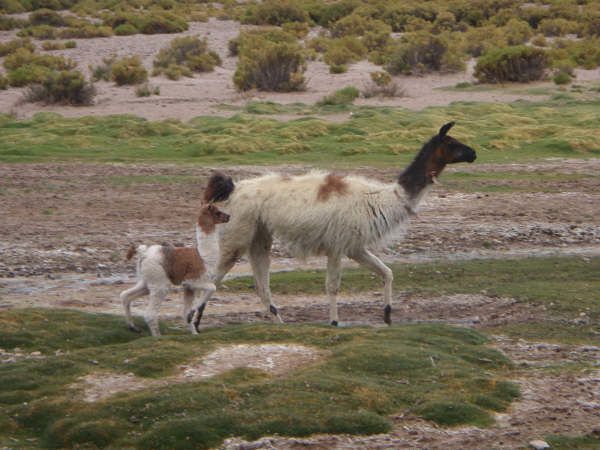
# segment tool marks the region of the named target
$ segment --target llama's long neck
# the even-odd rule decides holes
[[[398,181],[408,196],[411,207],[415,208],[424,197],[431,187],[434,178],[440,174],[444,168],[445,163],[435,157],[435,151],[438,143],[434,138],[424,146],[411,163],[400,175]]]
[[[196,225],[196,240],[198,252],[204,261],[208,272],[213,273],[215,272],[219,256],[219,250],[220,250],[217,230],[213,229],[209,234],[203,231],[200,226]]]

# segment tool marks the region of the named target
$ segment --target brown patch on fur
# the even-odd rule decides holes
[[[317,200],[322,201],[328,200],[331,195],[335,193],[341,196],[348,194],[348,185],[343,176],[330,174],[325,177],[325,180],[323,184],[319,186],[319,189],[317,195]]]
[[[171,282],[176,285],[180,285],[184,280],[199,279],[206,270],[204,262],[196,249],[189,247],[174,247],[170,245],[163,245],[162,250],[164,258],[163,266]]]
[[[127,261],[131,260],[134,255],[136,254],[137,250],[136,246],[134,244],[130,244],[126,254],[126,259]]]

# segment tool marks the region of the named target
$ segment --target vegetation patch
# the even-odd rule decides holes
[[[285,92],[303,90],[305,86],[304,73],[306,69],[303,49],[296,41],[296,37],[282,31],[268,29],[263,32],[259,31],[242,33],[237,40],[236,49],[239,55],[239,60],[234,76],[234,84],[241,91],[256,89],[264,91],[274,91]]]
[[[92,104],[96,91],[93,85],[85,79],[80,71],[69,71],[51,72],[41,83],[29,87],[25,94],[25,101],[32,102],[42,102],[48,104],[65,104],[81,106]]]
[[[476,66],[474,75],[481,82],[493,83],[512,82],[527,82],[541,79],[545,75],[546,71],[549,67],[549,59],[547,53],[542,49],[524,46],[515,46],[491,50],[483,55],[478,61]]]
[[[154,75],[164,74],[171,79],[177,79],[182,75],[186,75],[192,72],[209,72],[215,69],[214,67],[221,64],[221,59],[217,53],[209,49],[207,43],[206,39],[202,39],[192,36],[173,39],[169,46],[160,50],[154,62]]]
[[[173,448],[185,448],[193,436],[196,448],[215,447],[226,437],[238,435],[250,440],[269,434],[304,436],[315,433],[373,434],[390,430],[388,415],[421,404],[444,405],[445,413],[431,418],[442,423],[457,412],[454,423],[490,423],[490,410],[477,405],[485,398],[492,404],[508,405],[517,391],[507,400],[504,393],[494,388],[509,374],[510,362],[500,353],[485,346],[486,339],[475,331],[445,326],[419,325],[383,329],[357,328],[339,329],[317,326],[244,325],[205,330],[202,339],[171,331],[160,339],[130,333],[120,317],[59,310],[23,310],[0,313],[0,345],[7,349],[16,347],[44,352],[45,359],[19,361],[0,367],[0,409],[9,422],[2,434],[2,439],[41,438],[37,445],[54,447],[91,446]],[[199,358],[224,345],[249,345],[254,344],[293,344],[327,350],[329,358],[276,377],[268,375],[260,369],[234,368],[217,377],[198,382],[169,384],[117,395],[96,403],[88,403],[66,388],[83,376],[96,372],[133,373],[142,378],[159,380],[176,372],[181,364]]]

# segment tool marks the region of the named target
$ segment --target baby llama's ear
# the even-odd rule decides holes
[[[446,135],[451,128],[455,125],[455,122],[449,122],[441,127],[439,131],[439,137],[442,138]]]

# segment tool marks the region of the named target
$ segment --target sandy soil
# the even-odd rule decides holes
[[[53,111],[69,117],[77,117],[86,115],[133,114],[154,120],[173,118],[185,120],[201,115],[230,115],[235,112],[218,107],[223,104],[242,106],[249,100],[273,101],[286,104],[297,102],[312,104],[338,89],[348,86],[363,88],[369,79],[369,73],[382,68],[365,61],[350,65],[348,73],[331,75],[327,65],[319,61],[310,61],[306,72],[307,86],[306,92],[290,93],[236,92],[232,80],[238,58],[228,56],[227,42],[238,35],[240,26],[237,22],[212,19],[205,23],[191,23],[188,31],[178,34],[118,36],[93,39],[76,39],[77,45],[75,49],[52,51],[47,53],[64,55],[74,60],[82,71],[89,73],[89,67],[101,64],[103,58],[112,56],[139,55],[150,72],[152,68],[152,62],[158,51],[177,36],[196,35],[207,38],[210,47],[222,56],[223,64],[213,72],[173,81],[160,77],[151,77],[150,84],[160,87],[161,95],[144,98],[136,98],[133,87],[117,87],[113,83],[97,82],[98,94],[94,105],[89,107],[43,106],[36,104],[19,104],[22,94],[22,89],[13,88],[0,92],[0,112],[12,113],[19,117],[29,117],[39,111]],[[501,91],[455,92],[438,89],[444,87],[451,87],[461,82],[473,82],[474,61],[470,61],[466,72],[446,75],[432,74],[421,77],[396,77],[395,81],[402,87],[405,93],[404,97],[388,99],[375,98],[358,100],[356,104],[397,106],[413,109],[421,109],[428,106],[448,104],[455,101],[476,101],[511,102],[519,99],[532,100],[543,100],[544,96],[534,96]],[[578,70],[578,81],[586,82],[600,79],[600,70]],[[0,42],[14,38],[15,32],[0,32]],[[550,82],[527,86],[551,86]]]

